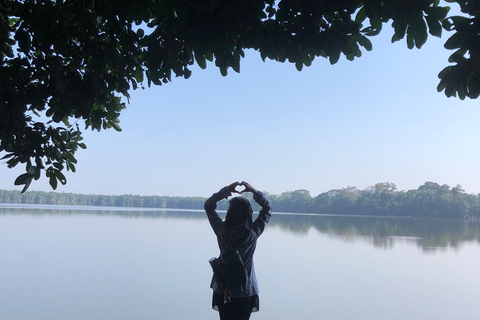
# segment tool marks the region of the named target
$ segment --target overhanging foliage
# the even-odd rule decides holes
[[[408,48],[421,48],[430,35],[440,37],[443,29],[455,31],[444,47],[456,50],[449,59],[453,64],[440,72],[439,90],[450,96],[477,98],[480,93],[480,48],[477,44],[480,25],[477,18],[480,4],[474,1],[456,0],[465,16],[447,18],[449,8],[440,4],[438,0],[366,0],[323,1],[315,0],[242,0],[238,1],[216,0],[101,0],[73,0],[69,1],[37,0],[12,1],[0,0],[0,152],[6,152],[7,166],[11,168],[21,163],[26,165],[26,172],[17,178],[15,185],[24,185],[24,190],[45,171],[54,190],[59,182],[65,184],[64,169],[75,171],[75,151],[85,147],[78,124],[94,130],[113,128],[120,131],[119,114],[125,106],[120,97],[129,98],[129,90],[148,85],[159,85],[170,82],[173,77],[189,78],[193,64],[205,68],[208,60],[214,62],[224,76],[230,68],[239,73],[241,60],[246,49],[257,50],[263,59],[294,63],[298,70],[310,65],[316,57],[324,57],[334,65],[343,54],[349,61],[360,57],[363,50],[373,50],[369,37],[378,35],[385,23],[390,23],[395,32],[391,42],[406,38]]]

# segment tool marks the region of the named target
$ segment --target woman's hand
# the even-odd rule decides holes
[[[241,194],[241,192],[237,191],[236,188],[237,186],[242,185],[242,184],[237,181],[238,182],[234,182],[229,185],[228,186],[228,191],[231,193],[237,193]],[[243,189],[242,193],[244,191]]]
[[[239,184],[245,186],[245,187],[246,188],[239,193],[248,192],[257,193],[257,190],[248,183],[244,181],[243,181]]]
[[[257,193],[257,190],[248,183],[244,181],[240,182],[234,182],[227,186],[229,192],[232,193],[236,193],[241,194],[245,192],[248,192]],[[238,186],[243,186],[246,188],[240,191],[235,188]]]

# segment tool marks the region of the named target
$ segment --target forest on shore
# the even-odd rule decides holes
[[[480,194],[469,194],[459,185],[452,187],[432,182],[427,182],[416,189],[405,191],[398,191],[394,183],[385,182],[376,184],[363,190],[351,186],[340,189],[332,189],[313,198],[308,190],[303,190],[288,191],[278,195],[267,194],[272,204],[274,211],[278,212],[347,215],[390,216],[413,217],[454,218],[480,220]],[[206,198],[202,197],[160,196],[79,194],[36,191],[21,192],[9,190],[0,190],[0,203],[35,204],[72,205],[160,208],[181,209],[203,209],[203,204]],[[218,203],[218,210],[226,210],[228,202],[224,200]],[[258,211],[258,206],[253,207]]]

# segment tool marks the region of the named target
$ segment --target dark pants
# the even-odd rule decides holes
[[[220,317],[220,320],[249,320],[251,314],[253,309],[256,308],[258,309],[258,296],[251,296],[253,297],[240,298],[236,298],[232,297],[231,302],[227,303],[217,303],[219,313]],[[223,301],[223,296],[215,293],[214,296],[214,300]]]

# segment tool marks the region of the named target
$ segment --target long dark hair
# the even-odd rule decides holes
[[[241,196],[231,198],[225,220],[225,227],[223,236],[229,245],[236,245],[240,241],[244,240],[246,235],[251,229],[253,224],[252,219],[252,215],[253,211],[250,203],[248,199]]]

